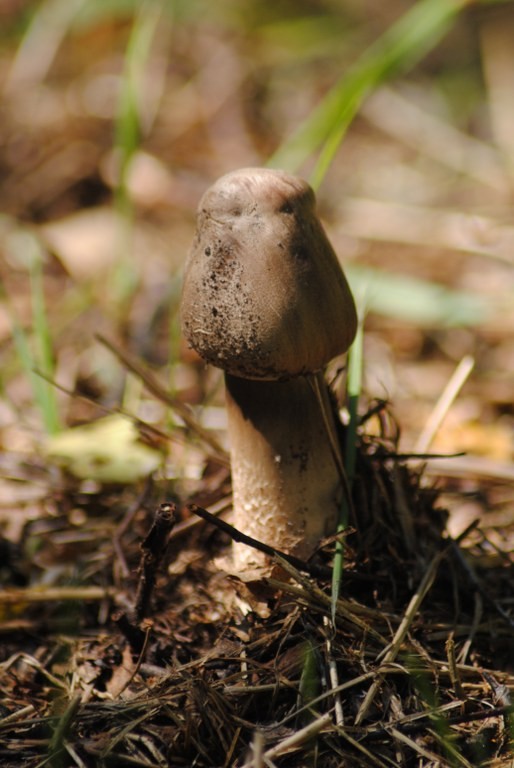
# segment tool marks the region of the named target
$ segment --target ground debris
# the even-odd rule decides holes
[[[226,536],[201,523],[178,536],[166,530],[155,546],[159,559],[147,582],[148,536],[160,519],[147,489],[129,505],[126,494],[103,496],[101,510],[89,497],[75,535],[62,538],[70,508],[76,519],[78,498],[59,497],[60,516],[54,513],[26,526],[17,551],[16,572],[24,573],[26,582],[0,591],[3,644],[0,682],[3,704],[0,722],[0,757],[3,766],[37,766],[47,759],[51,765],[215,766],[298,765],[349,766],[507,765],[511,759],[514,674],[512,669],[511,560],[507,552],[492,566],[485,556],[492,549],[486,528],[473,524],[456,540],[445,533],[446,512],[438,507],[435,489],[424,485],[422,473],[395,457],[393,444],[361,439],[354,502],[360,516],[347,531],[343,590],[332,615],[330,582],[282,560],[280,578],[270,577],[261,586],[268,610],[243,612],[234,589],[236,581],[215,569],[216,556],[227,544]],[[38,563],[48,565],[59,553],[62,567],[49,587],[23,561],[36,534],[39,544]],[[172,566],[190,547],[195,553],[178,572]],[[330,565],[332,541],[319,554],[320,566]],[[72,572],[62,556],[74,563],[74,585],[62,583]],[[144,614],[138,607],[144,586]]]

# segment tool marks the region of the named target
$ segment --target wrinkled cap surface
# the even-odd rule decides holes
[[[185,269],[181,313],[183,332],[190,345],[208,362],[236,376],[253,379],[285,379],[319,370],[338,354],[346,351],[355,336],[356,314],[352,296],[338,260],[316,215],[314,193],[305,181],[281,171],[251,168],[236,171],[223,176],[206,192],[200,202],[196,235]]]

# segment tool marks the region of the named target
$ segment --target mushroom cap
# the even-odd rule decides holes
[[[225,175],[206,191],[200,202],[196,235],[186,264],[181,309],[183,333],[190,344],[203,359],[233,375],[250,379],[280,380],[318,371],[337,355],[347,350],[355,335],[357,322],[354,301],[341,267],[316,214],[314,192],[306,182],[283,171],[249,167]]]

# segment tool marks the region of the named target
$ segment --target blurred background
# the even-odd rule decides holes
[[[202,405],[206,426],[223,426],[219,374],[206,370],[181,341],[178,318],[181,272],[193,236],[196,206],[204,190],[221,174],[238,167],[271,164],[301,174],[316,186],[320,212],[365,317],[364,388],[367,397],[390,401],[400,428],[402,450],[466,451],[475,477],[512,477],[514,411],[514,225],[512,209],[514,155],[514,3],[425,0],[416,4],[405,0],[217,0],[46,0],[42,2],[0,0],[0,277],[3,285],[0,312],[0,440],[4,453],[35,452],[45,436],[121,405],[149,423],[162,423],[165,406],[151,397],[96,335],[104,335],[154,371],[176,399]],[[426,428],[439,398],[451,384],[441,427]],[[39,373],[60,384],[57,391]]]

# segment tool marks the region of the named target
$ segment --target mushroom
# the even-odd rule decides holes
[[[204,194],[199,206],[197,232],[185,268],[181,312],[183,332],[188,342],[204,360],[225,371],[226,396],[233,490],[234,525],[242,532],[288,553],[307,559],[315,550],[321,538],[335,530],[343,491],[330,433],[335,431],[329,394],[322,370],[331,359],[347,350],[355,335],[357,322],[354,301],[340,265],[317,216],[314,193],[306,182],[283,171],[249,167],[223,176]],[[238,570],[265,565],[265,558],[254,550],[235,543],[232,557]]]

